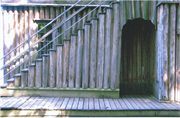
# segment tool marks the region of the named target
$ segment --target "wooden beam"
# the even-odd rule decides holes
[[[42,87],[48,87],[49,83],[48,84],[49,80],[48,82],[49,78],[49,55],[48,54],[44,54],[42,58],[43,58],[43,64],[42,77]]]
[[[96,19],[92,19],[91,21],[92,25],[91,30],[91,44],[90,49],[91,47],[90,58],[90,88],[95,88],[96,82],[96,62],[97,62],[96,60],[97,56],[96,58],[97,52],[97,41],[98,33],[97,35],[98,31],[98,20]]]
[[[175,93],[176,91],[176,96],[175,100],[180,101],[180,35],[178,34],[179,35],[175,35],[177,36],[176,39],[176,86]]]
[[[180,2],[177,7],[177,34],[180,34]]]
[[[90,25],[92,24],[88,23],[85,23],[85,24],[84,28],[85,26],[84,39],[84,48],[83,59],[83,63],[82,78],[82,88],[88,88],[89,86],[89,54],[90,50],[89,52],[90,48],[89,49],[90,45]]]
[[[75,86],[75,70],[76,62],[75,64],[76,60],[76,33],[75,35],[71,35],[70,49],[69,62],[69,88],[74,88]]]
[[[50,49],[49,52],[49,58],[50,56],[49,61],[49,86],[52,88],[56,86],[56,56],[57,58],[56,54],[56,50]]]
[[[42,87],[42,81],[43,83],[42,78],[42,66],[43,68],[42,63],[42,59],[39,59],[35,60],[36,67],[35,72],[36,70],[35,74],[36,72],[35,77],[35,87],[38,88]]]
[[[83,57],[83,51],[84,37],[84,33],[83,35],[84,31],[83,29],[78,29],[77,33],[78,31],[77,44],[77,49],[76,64],[76,88],[80,88],[81,87],[82,77],[82,70],[83,72],[82,67],[83,63],[82,65]]]
[[[174,100],[175,94],[174,89],[175,91],[175,44],[176,34],[175,36],[176,28],[175,30],[176,24],[176,4],[171,4],[170,7],[170,22],[171,20],[169,30],[170,33],[169,36],[170,37],[169,42],[169,100],[175,101]]]
[[[36,75],[35,70],[35,64],[31,64],[33,65],[28,65],[28,87],[32,88],[33,87],[35,86],[35,73]]]

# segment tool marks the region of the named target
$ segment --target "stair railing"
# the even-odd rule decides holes
[[[55,18],[52,20],[41,29],[39,30],[35,33],[29,37],[27,38],[29,39],[27,39],[16,47],[2,57],[0,59],[1,60],[5,58],[7,56],[11,54],[9,53],[11,53],[18,48],[23,45],[23,44],[31,39],[33,38],[31,37],[33,37],[43,30],[50,25],[60,17],[66,13],[68,11],[78,4],[81,0],[77,0],[79,1],[77,2],[70,7],[59,15]],[[11,63],[14,59],[11,61],[10,61]],[[7,66],[9,64],[8,62]],[[23,51],[23,53],[24,53],[24,52]],[[1,67],[1,69],[2,69],[2,68]]]
[[[57,37],[59,37],[63,34],[68,30],[78,23],[83,19],[88,16],[88,15],[94,11],[98,8],[102,6],[101,5],[105,3],[107,0],[104,0],[102,3],[97,6],[92,10],[76,22],[68,28],[64,30],[64,31],[49,42],[41,48],[28,58],[23,61],[23,62],[18,65],[13,69],[11,70],[2,77],[0,79],[4,78],[6,76],[16,69],[16,68],[20,66],[28,60],[30,60],[28,59],[34,56],[39,52],[46,47],[55,40],[59,38]],[[51,30],[44,35],[36,42],[30,47],[32,48],[34,46],[46,37],[55,30],[54,28],[52,32]],[[65,21],[71,20],[69,19],[73,17],[81,11],[84,9],[82,9],[80,10],[74,14],[73,14]],[[86,8],[89,4],[93,2],[95,0],[93,0],[84,7],[82,8]],[[61,23],[60,24],[59,26],[58,24],[59,27],[65,23],[65,22]],[[28,48],[26,51],[29,50]],[[56,29],[58,28],[57,26]]]

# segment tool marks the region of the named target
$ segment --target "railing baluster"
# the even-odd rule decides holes
[[[29,54],[29,65],[31,65],[31,54],[30,56],[31,51],[30,42],[30,37],[28,33],[28,42]]]
[[[66,39],[66,12],[64,12],[64,30],[65,30],[64,35],[64,39]],[[64,11],[66,10],[66,6],[64,6]]]

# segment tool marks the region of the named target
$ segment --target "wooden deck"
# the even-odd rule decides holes
[[[1,97],[0,100],[0,105],[1,109],[0,114],[1,117],[16,116],[180,116],[180,103],[161,103],[152,96],[128,96],[128,95],[119,99],[99,98],[74,98],[52,97]]]

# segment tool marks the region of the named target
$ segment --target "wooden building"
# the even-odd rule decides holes
[[[64,1],[46,0],[48,1],[27,0],[25,4],[17,0],[2,0],[1,4],[3,11],[3,50],[5,55],[23,42],[22,45],[9,54],[4,59],[4,64],[3,68],[6,76],[2,78],[9,83],[7,88],[1,95],[8,95],[21,96],[25,95],[56,96],[62,95],[67,96],[105,97],[116,98],[120,96],[138,94],[143,95],[152,94],[159,100],[176,101],[180,101],[180,11],[180,1],[106,1],[104,4],[103,1],[94,1],[85,8],[84,7],[91,1],[82,1],[72,8],[77,1]],[[33,36],[31,36],[50,22],[53,22]],[[39,49],[47,44],[49,45],[38,52]],[[31,38],[28,45],[28,37]],[[29,44],[32,48],[27,48]],[[30,60],[29,57],[30,55],[33,55]],[[102,2],[103,4],[99,6]]]

